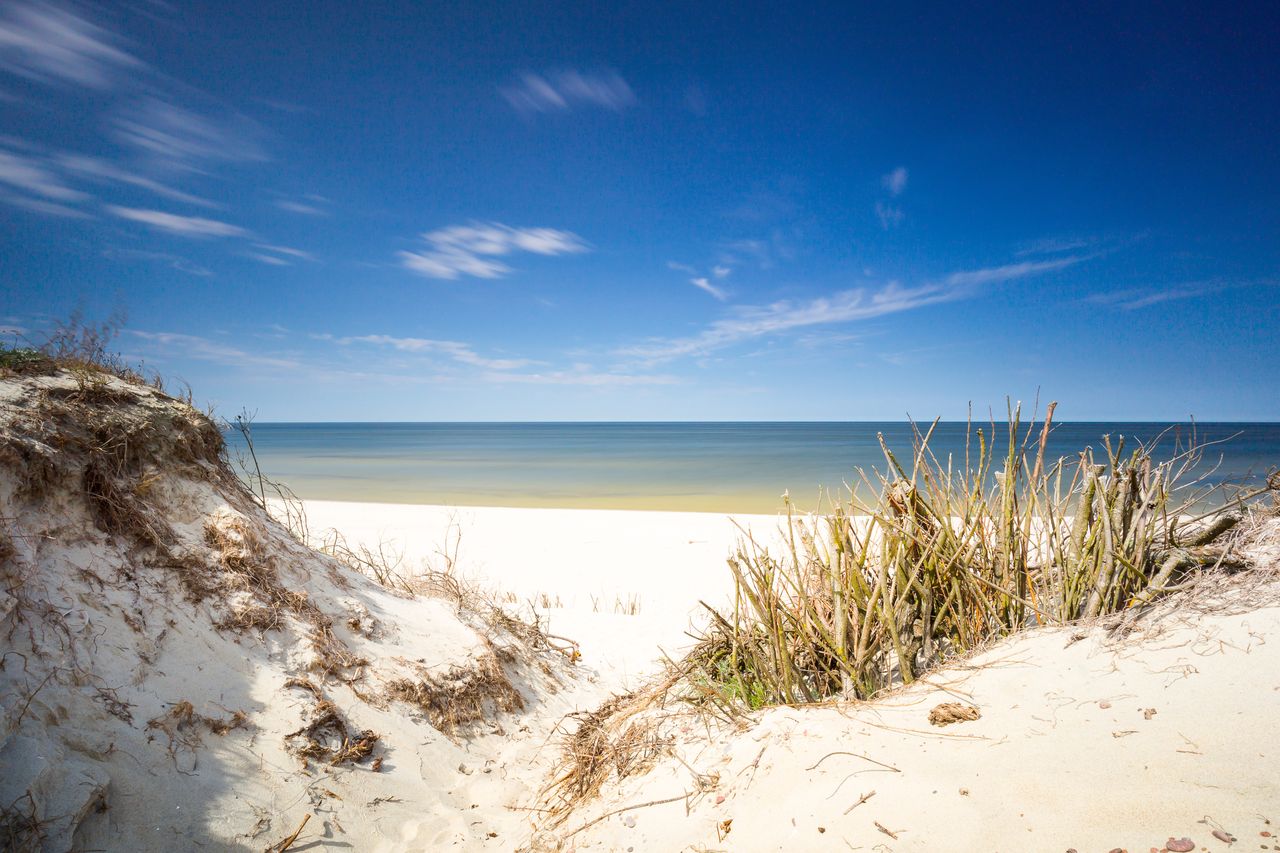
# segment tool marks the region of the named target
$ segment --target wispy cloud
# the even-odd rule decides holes
[[[118,141],[170,166],[194,168],[205,162],[248,162],[266,160],[266,153],[257,140],[263,133],[256,123],[246,117],[232,113],[216,118],[199,113],[161,98],[149,96],[127,107],[114,117],[114,135]]]
[[[584,106],[596,107],[619,111],[635,103],[635,97],[629,85],[616,72],[584,73],[576,71],[564,71],[550,74],[523,73],[514,84],[500,88],[501,95],[518,111],[526,113],[561,112]]]
[[[415,252],[401,251],[397,256],[405,268],[427,277],[452,280],[464,276],[483,278],[497,278],[511,272],[511,268],[497,258],[520,252],[551,256],[588,251],[588,244],[577,235],[570,232],[546,228],[515,228],[497,223],[473,223],[468,225],[452,226],[423,234],[422,238],[428,245],[427,250]]]
[[[256,252],[248,252],[246,256],[261,263],[271,266],[293,266],[290,262],[277,256]]]
[[[185,357],[229,366],[244,367],[260,367],[284,369],[296,369],[302,365],[294,359],[262,355],[253,353],[201,337],[178,333],[131,330],[130,335],[157,345],[170,353]]]
[[[213,275],[212,271],[183,257],[169,253],[132,249],[116,249],[112,248],[104,251],[102,256],[114,260],[130,260],[134,259],[161,263],[175,270],[200,277],[209,277]]]
[[[895,197],[900,195],[905,190],[908,180],[908,170],[904,167],[898,167],[882,177],[882,186],[889,191],[890,195]]]
[[[727,301],[728,295],[725,291],[711,283],[707,277],[695,277],[690,279],[690,283],[721,301]]]
[[[481,377],[486,381],[496,383],[508,383],[546,385],[572,385],[598,387],[619,386],[673,385],[680,381],[677,377],[666,375],[650,375],[592,370],[588,365],[576,365],[573,369],[567,370],[526,373],[492,373]]]
[[[1137,310],[1165,302],[1199,297],[1223,289],[1223,285],[1205,282],[1183,284],[1163,289],[1150,288],[1144,289],[1130,289],[1097,294],[1087,297],[1087,302],[1113,307],[1125,311]]]
[[[201,238],[206,237],[225,237],[248,236],[250,232],[243,228],[225,222],[198,217],[183,216],[160,211],[108,205],[106,209],[113,214],[124,219],[141,223],[162,231],[180,236]]]
[[[114,34],[66,8],[46,2],[15,2],[6,5],[0,13],[0,70],[45,83],[68,83],[99,89],[109,88],[119,69],[142,66],[141,62],[118,46],[121,40]]]
[[[766,306],[739,307],[728,317],[716,321],[696,335],[681,338],[659,339],[619,350],[616,355],[653,364],[687,356],[700,356],[744,341],[810,327],[855,322],[970,297],[976,293],[981,285],[1015,280],[1080,262],[1084,258],[1072,257],[1047,262],[1015,264],[953,273],[939,282],[913,287],[892,283],[877,290],[858,288],[839,292],[805,302],[779,301]]]
[[[65,153],[56,156],[54,160],[63,170],[91,178],[134,186],[168,199],[208,208],[217,207],[214,202],[168,186],[152,179],[132,172],[100,158]]]
[[[950,287],[962,287],[1005,282],[1064,268],[1085,260],[1086,256],[1070,256],[1051,260],[1017,263],[953,273],[947,276],[944,281]]]
[[[477,354],[471,346],[462,342],[411,337],[398,337],[380,334],[338,337],[327,335],[314,335],[317,339],[331,341],[342,346],[361,344],[389,347],[402,352],[443,355],[457,362],[494,371],[514,370],[537,362],[525,359],[490,358]]]
[[[750,260],[762,270],[772,269],[780,260],[789,260],[794,257],[795,251],[788,237],[782,231],[776,230],[770,234],[768,239],[739,239],[723,245],[720,260],[722,265],[730,268],[741,265]]]
[[[68,186],[55,174],[38,161],[18,154],[0,151],[0,181],[31,194],[58,201],[78,201],[87,198],[86,194]]]
[[[891,285],[872,293],[862,288],[840,292],[801,303],[782,301],[766,306],[750,306],[737,309],[731,317],[715,321],[707,329],[691,337],[655,340],[648,343],[619,350],[619,355],[654,363],[685,356],[703,355],[743,341],[815,325],[843,323],[886,315],[956,298],[951,291],[937,285],[911,288]]]
[[[703,274],[695,266],[674,261],[668,261],[667,266],[671,270],[683,273],[689,276],[688,280],[690,284],[721,301],[727,301],[729,297],[728,293],[722,288],[712,283],[711,277],[721,280],[728,277],[732,271],[730,267],[725,265],[714,266],[710,274]]]
[[[877,202],[875,206],[875,211],[883,229],[887,230],[901,223],[905,217],[903,210],[899,207],[881,202]]]
[[[1096,238],[1070,237],[1068,238],[1049,238],[1033,241],[1022,246],[1014,253],[1020,257],[1030,255],[1057,254],[1069,252],[1075,252],[1092,247],[1100,241]]]
[[[259,243],[253,245],[262,252],[250,253],[250,256],[264,263],[280,266],[290,266],[294,260],[316,261],[315,256],[308,252],[291,247]]]
[[[50,216],[75,219],[89,219],[94,217],[85,211],[62,204],[41,199],[34,199],[26,196],[10,193],[0,190],[0,204],[4,204],[12,207]]]
[[[312,216],[328,216],[328,211],[315,204],[307,203],[291,200],[278,200],[274,203],[276,207],[287,212],[303,215]]]

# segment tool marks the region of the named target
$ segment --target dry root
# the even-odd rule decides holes
[[[425,713],[433,726],[446,734],[453,735],[485,720],[496,713],[522,710],[525,702],[508,677],[497,654],[490,648],[478,658],[474,667],[453,667],[445,676],[430,675],[420,670],[420,680],[400,679],[392,681],[387,685],[388,695],[417,707]]]
[[[977,707],[954,702],[937,704],[929,713],[928,720],[933,726],[946,726],[954,723],[978,720],[982,715]]]
[[[308,769],[312,761],[329,766],[362,763],[371,756],[381,736],[370,730],[355,731],[332,702],[324,698],[320,690],[307,679],[291,679],[285,686],[306,688],[317,699],[310,712],[310,723],[285,736],[285,748],[301,760],[304,769]]]
[[[148,722],[146,728],[163,731],[168,737],[170,753],[176,752],[179,747],[194,751],[203,745],[201,733],[207,731],[219,736],[224,736],[233,730],[247,728],[251,725],[246,714],[242,711],[236,711],[228,718],[210,717],[196,712],[191,702],[184,700],[175,704],[168,713],[154,718]]]
[[[645,772],[670,749],[671,741],[660,736],[661,715],[649,713],[665,694],[667,685],[642,692],[615,696],[595,710],[574,715],[579,725],[566,739],[561,765],[540,795],[543,811],[542,829],[549,830],[559,826],[578,805],[595,797],[606,782],[615,777],[619,780]]]

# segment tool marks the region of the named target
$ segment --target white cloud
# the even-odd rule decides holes
[[[483,378],[487,382],[545,385],[574,385],[596,387],[619,386],[670,385],[679,383],[679,378],[665,375],[650,375],[592,371],[587,365],[576,365],[573,370],[532,373],[498,373],[486,374]]]
[[[108,88],[117,69],[142,66],[140,61],[117,46],[119,39],[112,33],[69,10],[48,2],[17,2],[8,4],[0,18],[0,68],[17,75],[45,83],[66,82],[99,89]]]
[[[279,209],[296,214],[314,216],[327,216],[329,212],[317,206],[289,200],[279,200],[274,203]]]
[[[699,356],[748,340],[810,327],[860,321],[969,297],[983,284],[1014,280],[1037,273],[1061,268],[1082,261],[1081,256],[1035,264],[1018,264],[954,273],[941,282],[912,287],[891,283],[877,290],[858,288],[839,292],[805,302],[779,301],[766,306],[739,307],[728,317],[716,321],[701,332],[689,337],[654,340],[618,351],[618,355],[652,364],[686,356]]]
[[[0,191],[0,203],[40,214],[64,218],[83,219],[94,218],[91,214],[59,203],[42,200]]]
[[[714,276],[718,279],[727,278],[732,272],[731,268],[727,266],[717,265],[712,270]]]
[[[269,244],[255,243],[254,247],[277,256],[282,256],[299,260],[316,261],[315,256],[306,251],[291,247]],[[279,257],[273,257],[268,263],[288,264],[286,259]]]
[[[898,196],[905,190],[908,180],[908,170],[904,167],[898,167],[882,177],[882,184],[889,192],[893,196]]]
[[[750,259],[761,269],[771,269],[780,261],[791,260],[796,254],[788,236],[779,230],[774,230],[767,239],[741,239],[724,244],[719,260],[722,265],[730,268],[744,264],[746,259]]]
[[[167,186],[147,177],[133,173],[99,158],[70,154],[60,154],[55,157],[55,161],[63,170],[94,178],[135,186],[165,198],[203,207],[218,207],[214,202]]]
[[[296,360],[253,354],[240,349],[215,342],[201,337],[169,332],[153,332],[130,330],[128,334],[176,352],[180,356],[232,366],[243,367],[262,367],[286,369],[295,369],[301,366]]]
[[[652,362],[664,361],[683,356],[702,355],[742,341],[814,325],[841,323],[872,318],[955,298],[948,290],[936,285],[910,289],[890,285],[873,294],[862,288],[840,292],[803,303],[780,301],[767,306],[740,307],[731,317],[715,321],[704,331],[692,337],[660,340],[622,350],[619,354]]]
[[[1096,238],[1047,238],[1028,243],[1015,253],[1019,257],[1028,255],[1041,254],[1055,254],[1078,251],[1089,248],[1099,242]]]
[[[672,261],[667,262],[667,268],[676,271],[685,273],[691,275],[697,275],[698,273],[697,269],[692,266],[678,262]]]
[[[290,262],[279,257],[262,253],[250,252],[245,256],[265,264],[273,266],[293,266]]]
[[[231,114],[215,119],[156,97],[148,97],[132,104],[114,118],[115,136],[119,141],[168,164],[190,167],[205,161],[244,162],[266,160],[266,154],[256,140],[262,133],[257,124],[242,116]]]
[[[695,277],[690,279],[690,283],[721,301],[726,301],[728,297],[725,291],[714,285],[705,277]]]
[[[443,279],[456,279],[462,276],[497,278],[511,272],[511,268],[495,258],[518,252],[525,252],[550,256],[588,251],[588,245],[578,236],[570,232],[546,228],[516,228],[496,223],[474,223],[467,225],[452,226],[423,234],[429,249],[417,252],[402,251],[397,254],[405,268],[428,277]]]
[[[201,277],[210,277],[214,275],[212,271],[183,257],[167,253],[133,249],[120,249],[110,248],[103,251],[103,256],[115,260],[124,260],[137,259],[162,263],[178,271]]]
[[[343,346],[354,344],[365,344],[390,347],[403,352],[440,354],[460,363],[489,370],[500,371],[517,369],[536,363],[526,359],[500,359],[484,357],[476,353],[472,347],[462,342],[411,337],[397,337],[379,334],[358,336],[336,337],[329,335],[318,335],[319,339],[332,341]]]
[[[880,221],[882,227],[886,230],[901,223],[906,215],[900,208],[879,202],[877,202],[875,208],[876,214]]]
[[[1008,281],[1063,268],[1085,260],[1080,256],[1070,256],[1053,260],[1033,262],[1023,262],[995,267],[953,273],[946,277],[945,284],[954,287],[960,287]]]
[[[77,201],[89,197],[84,193],[70,188],[57,176],[36,160],[16,154],[0,151],[0,181],[32,194],[57,201]]]
[[[1193,283],[1162,289],[1131,289],[1098,294],[1087,297],[1087,301],[1097,304],[1111,306],[1126,311],[1137,310],[1165,302],[1199,297],[1221,289],[1221,285],[1202,283]]]
[[[182,216],[160,211],[131,208],[108,205],[107,210],[118,217],[148,225],[156,229],[181,236],[194,237],[219,237],[248,236],[249,232],[241,227],[220,221],[197,217]]]
[[[500,89],[502,96],[517,110],[525,113],[565,111],[582,106],[591,106],[620,111],[636,102],[634,95],[628,84],[616,72],[608,71],[596,74],[566,71],[545,75],[526,73],[521,75],[517,83]]]

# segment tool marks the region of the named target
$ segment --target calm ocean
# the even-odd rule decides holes
[[[484,506],[598,508],[772,513],[781,507],[785,490],[801,508],[814,508],[821,489],[837,491],[853,480],[856,468],[884,468],[876,436],[881,432],[900,459],[910,460],[911,426],[902,422],[796,423],[645,423],[265,423],[253,425],[254,444],[265,475],[288,485],[303,499]],[[1280,465],[1280,423],[1196,424],[1200,440],[1230,439],[1212,449],[1206,459],[1219,464],[1214,480],[1261,480],[1268,468]],[[1051,457],[1075,453],[1088,444],[1100,451],[1103,434],[1149,441],[1170,425],[1147,423],[1067,423],[1055,425],[1048,445]],[[965,423],[941,423],[930,445],[941,460],[949,453],[962,462],[965,451]],[[233,454],[244,444],[234,431],[229,436]],[[1172,433],[1158,447],[1167,455],[1173,449]],[[1185,439],[1190,424],[1172,427]]]

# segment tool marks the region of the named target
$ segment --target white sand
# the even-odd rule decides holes
[[[1124,640],[1109,639],[1101,629],[1058,629],[1029,633],[882,701],[843,708],[776,709],[758,714],[748,731],[708,730],[703,719],[672,720],[664,733],[677,739],[676,754],[645,774],[607,785],[600,798],[572,814],[556,833],[568,850],[906,850],[981,851],[1162,849],[1168,838],[1190,837],[1198,850],[1228,850],[1211,832],[1224,829],[1241,838],[1241,849],[1280,849],[1264,832],[1280,833],[1280,753],[1273,735],[1280,709],[1280,608],[1259,609],[1247,594],[1227,592],[1215,611],[1166,614]],[[688,513],[392,506],[309,502],[312,527],[333,526],[364,542],[394,541],[413,559],[432,556],[451,522],[463,530],[459,568],[524,598],[546,592],[561,603],[538,611],[584,644],[584,662],[607,684],[633,687],[637,676],[653,671],[657,645],[674,648],[699,600],[720,601],[731,589],[724,561],[741,532],[722,516]],[[940,728],[926,722],[930,708],[953,700],[977,706],[982,719]],[[637,594],[642,606],[636,616],[592,613],[592,594],[606,601]],[[737,521],[775,544],[779,519],[754,515]],[[688,800],[622,811],[571,835],[575,829],[612,810],[688,794]],[[713,790],[698,795],[693,771],[720,779]],[[1263,590],[1274,601],[1277,586]]]
[[[86,396],[90,411],[57,407],[84,392],[72,377],[0,382],[0,839],[23,850],[263,850],[309,820],[292,849],[338,848],[381,851],[524,849],[531,838],[533,808],[552,771],[566,714],[592,709],[653,671],[661,647],[677,655],[701,600],[720,603],[732,590],[724,559],[741,533],[728,518],[711,514],[463,508],[308,503],[313,532],[335,526],[355,542],[392,544],[440,568],[452,529],[462,531],[457,571],[533,604],[552,629],[583,644],[578,667],[553,651],[533,652],[454,602],[400,597],[302,546],[266,518],[210,455],[210,425],[183,405],[114,379]],[[1221,583],[1221,599],[1200,611],[1175,598],[1127,638],[1068,628],[1026,634],[873,704],[765,711],[740,728],[717,728],[709,718],[669,715],[659,733],[674,746],[649,772],[611,781],[545,840],[564,849],[619,850],[1159,850],[1167,838],[1189,836],[1199,851],[1229,849],[1210,834],[1217,828],[1239,836],[1238,849],[1279,849],[1280,757],[1274,734],[1280,719],[1280,553],[1271,552],[1254,574]],[[298,757],[296,732],[324,717],[324,704],[291,681],[308,678],[345,721],[344,737],[369,729],[381,736],[366,760],[351,765]],[[979,707],[982,718],[937,730],[926,721],[931,706],[954,699]],[[473,698],[485,707],[476,724],[453,735],[434,702],[443,695],[454,718]],[[749,516],[740,521],[767,542],[777,542],[778,518]],[[272,624],[228,624],[253,606],[275,613]],[[429,688],[430,703],[410,704],[396,684]],[[101,494],[131,512],[108,525]],[[519,709],[497,711],[504,690],[519,692]],[[142,455],[135,464],[107,454],[122,446]],[[147,529],[161,529],[165,552],[147,545]],[[221,735],[201,717],[239,723]],[[352,657],[335,657],[324,632]]]
[[[680,760],[666,759],[650,773],[606,788],[601,799],[571,817],[562,830],[569,832],[607,811],[696,791],[690,768],[720,777],[714,791],[674,803],[635,810],[608,818],[570,839],[582,850],[751,850],[1090,851],[1162,849],[1168,838],[1191,838],[1197,850],[1228,850],[1211,832],[1223,828],[1242,839],[1236,850],[1280,849],[1260,832],[1280,833],[1280,749],[1274,735],[1280,708],[1280,608],[1235,615],[1190,618],[1109,646],[1098,629],[1078,641],[1072,628],[1039,632],[1000,645],[966,665],[938,673],[923,684],[876,703],[840,708],[777,709],[760,714],[748,731],[706,734],[698,721],[674,728]],[[977,705],[982,719],[941,728],[928,724],[928,711],[941,702]],[[727,837],[716,831],[726,819],[732,822]]]
[[[457,542],[457,571],[488,589],[514,596],[518,605],[532,603],[550,631],[581,642],[585,663],[617,690],[636,686],[638,678],[655,671],[661,650],[674,655],[690,643],[685,630],[704,613],[700,600],[719,606],[733,590],[725,561],[746,529],[762,543],[778,544],[780,517],[760,515],[729,516],[710,513],[472,507],[306,501],[305,508],[313,539],[328,529],[338,529],[351,544],[386,545],[403,555],[409,567],[425,562],[439,569]]]

